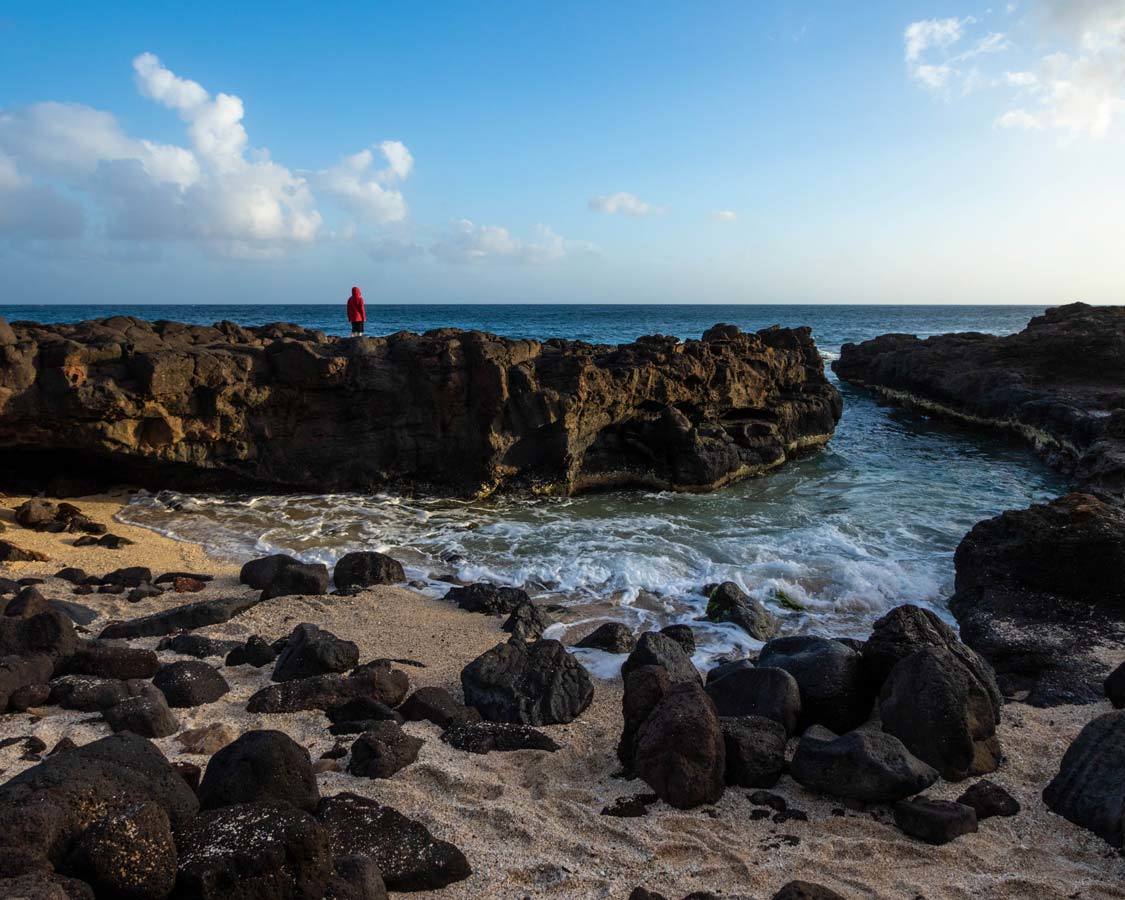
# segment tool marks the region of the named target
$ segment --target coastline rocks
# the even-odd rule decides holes
[[[497,645],[466,666],[460,675],[466,704],[475,707],[487,720],[530,725],[565,724],[575,719],[589,706],[594,694],[594,686],[587,672],[559,641],[541,640],[529,645],[518,642]]]
[[[1051,810],[1072,822],[1093,832],[1115,847],[1122,848],[1125,826],[1125,711],[1115,711],[1099,716],[1085,726],[1065,753],[1058,773],[1043,791],[1043,799]]]
[[[22,704],[21,700],[30,690],[42,695],[45,689],[48,698],[51,690],[45,683],[51,678],[56,663],[52,657],[41,653],[29,656],[8,656],[0,657],[0,712],[6,711],[10,708],[15,709]]]
[[[735,718],[724,717],[719,719],[725,745],[725,784],[753,788],[770,788],[777,783],[784,769],[787,736],[785,728],[774,720],[758,716],[744,716]]]
[[[390,778],[397,772],[414,762],[423,743],[421,739],[406,734],[396,722],[385,720],[371,723],[370,727],[351,746],[348,772],[353,775],[374,779]]]
[[[738,666],[733,668],[725,675],[709,682],[705,689],[721,717],[761,716],[779,723],[787,735],[796,734],[801,711],[801,694],[797,681],[784,669],[769,667]]]
[[[239,578],[240,582],[255,590],[264,590],[274,579],[281,569],[289,565],[299,565],[300,561],[288,554],[275,554],[270,556],[249,561],[241,567]]]
[[[405,673],[392,668],[387,663],[375,662],[359,666],[347,675],[324,675],[294,680],[268,686],[254,693],[247,702],[247,711],[255,713],[275,713],[314,709],[324,710],[356,698],[366,698],[394,707],[401,703],[409,689],[409,680]]]
[[[15,562],[46,562],[50,560],[44,553],[24,549],[6,540],[0,540],[0,562],[8,563]]]
[[[277,656],[277,651],[260,636],[253,635],[247,639],[244,645],[238,645],[230,649],[225,658],[224,664],[229,667],[233,667],[241,665],[249,665],[256,668],[261,668],[274,662]]]
[[[91,887],[85,882],[46,871],[40,871],[10,878],[0,877],[0,896],[15,898],[22,900],[95,900],[95,895]]]
[[[326,890],[324,900],[388,900],[386,886],[378,867],[373,860],[358,854],[350,856],[338,857],[333,860],[333,873]]]
[[[995,732],[1000,719],[1000,712],[988,690],[960,660],[944,647],[928,646],[900,660],[891,671],[883,686],[879,706],[882,730],[899,738],[911,753],[937,769],[946,780],[953,781],[994,771],[999,765],[1000,747]]]
[[[66,709],[88,712],[101,711],[115,705],[128,698],[156,690],[151,684],[142,679],[121,680],[79,675],[66,675],[53,679],[50,683],[50,693],[48,702]]]
[[[370,551],[347,553],[334,564],[333,581],[338,591],[345,591],[377,585],[401,584],[407,580],[402,564],[386,554]]]
[[[208,725],[185,730],[174,738],[183,748],[183,752],[198,755],[210,756],[217,752],[234,741],[239,737],[239,732],[235,727],[226,723],[215,722]]]
[[[259,900],[263,898],[323,898],[332,871],[327,832],[313,817],[297,809],[261,803],[246,803],[205,811],[174,831],[179,857],[175,897],[196,900]]]
[[[263,598],[237,597],[199,601],[126,621],[113,623],[105,627],[99,636],[101,640],[118,638],[129,639],[145,637],[159,637],[183,630],[192,630],[211,625],[221,624],[257,605]]]
[[[84,641],[79,643],[73,654],[66,658],[62,666],[62,673],[117,679],[141,679],[152,678],[160,668],[160,663],[155,653],[150,650],[100,641]]]
[[[468,723],[480,720],[480,714],[476,709],[466,706],[455,699],[446,689],[433,686],[417,688],[401,705],[398,711],[406,721],[429,721],[444,729],[456,723]]]
[[[690,809],[705,803],[715,802],[723,795],[726,761],[724,737],[717,714],[699,681],[672,683],[639,728],[633,763],[635,772],[662,800],[679,809]]]
[[[454,603],[462,610],[496,616],[513,613],[517,607],[524,603],[531,603],[530,599],[526,592],[521,589],[484,583],[477,583],[470,585],[452,588],[445,594],[444,599]]]
[[[874,693],[861,677],[860,670],[861,657],[854,649],[838,641],[812,636],[791,636],[772,640],[763,647],[756,664],[760,668],[776,667],[787,671],[797,681],[801,702],[798,730],[802,730],[812,724],[820,724],[837,733],[844,733],[866,721],[873,707]]]
[[[790,773],[797,782],[816,792],[868,802],[892,802],[914,795],[932,785],[940,776],[937,771],[912,755],[898,739],[886,733],[870,731],[856,731],[837,737],[819,728],[813,728],[802,737],[790,766]]]
[[[739,627],[756,640],[767,641],[774,637],[780,629],[780,620],[770,612],[761,602],[750,597],[734,582],[723,582],[709,592],[705,618],[713,622],[728,622]]]
[[[636,639],[630,629],[620,622],[608,622],[598,626],[595,630],[575,644],[576,648],[595,649],[614,654],[625,654],[631,652],[636,644]]]
[[[118,703],[103,710],[102,715],[113,732],[129,731],[147,738],[161,738],[170,736],[179,730],[179,723],[160,691],[146,684],[147,689],[137,695],[122,700]]]
[[[281,682],[350,670],[358,664],[359,656],[358,646],[354,642],[342,640],[331,633],[309,623],[304,623],[296,626],[290,635],[284,648],[277,657],[271,680]]]
[[[486,754],[490,752],[510,752],[520,750],[538,750],[552,752],[559,750],[559,745],[547,735],[528,726],[495,722],[453,722],[441,735],[441,741],[456,749],[477,754]]]
[[[240,328],[223,323],[209,327],[117,317],[73,324],[13,325],[17,348],[0,355],[0,386],[7,398],[0,416],[2,460],[44,480],[83,461],[85,477],[181,489],[264,484],[324,492],[405,487],[461,497],[531,487],[561,495],[606,488],[710,489],[772,468],[829,440],[841,413],[841,396],[825,377],[822,360],[808,328],[731,332],[704,341],[651,337],[617,347],[562,340],[515,340],[455,329],[352,340],[286,325]]]
[[[51,607],[40,596],[35,602],[31,601],[25,589],[16,599],[10,602],[0,617],[0,657],[11,656],[23,657],[42,654],[52,657],[60,666],[63,660],[73,654],[78,644],[78,639],[71,619],[61,612]]]
[[[529,601],[519,603],[501,627],[503,631],[511,633],[513,640],[532,641],[540,639],[547,628],[554,624],[554,620],[540,607]]]
[[[978,523],[961,542],[955,554],[956,591],[949,604],[960,624],[962,640],[992,663],[1002,690],[1009,696],[1026,694],[1026,702],[1037,707],[1100,701],[1107,670],[1097,649],[1125,642],[1125,582],[1119,576],[1125,564],[1125,510],[1089,495],[1070,494],[1049,503],[1007,513]]]
[[[378,867],[389,891],[437,890],[468,877],[472,871],[463,853],[452,844],[435,838],[424,825],[372,800],[349,793],[341,793],[321,800],[315,814],[328,833],[330,847],[333,857],[360,855],[372,859]]]
[[[308,751],[283,732],[272,730],[249,731],[215,753],[208,763],[198,792],[201,809],[208,809],[250,803],[263,803],[309,811],[314,810],[320,798]]]
[[[176,881],[178,859],[168,815],[159,805],[149,802],[139,802],[122,810],[106,815],[92,823],[81,836],[67,862],[67,870],[80,876],[93,887],[97,896],[119,898],[123,900],[161,900],[171,893]]]
[[[264,600],[288,596],[315,596],[327,594],[329,582],[328,568],[322,563],[291,563],[279,567],[274,576],[262,591],[260,599]]]
[[[626,772],[633,771],[637,740],[641,727],[663,697],[672,683],[666,668],[655,665],[647,665],[634,669],[628,673],[623,673],[624,689],[622,702],[623,712],[623,732],[618,744],[617,755]]]
[[[204,662],[195,660],[170,663],[162,667],[153,679],[153,684],[164,694],[169,706],[176,708],[190,708],[213,702],[230,691],[230,686],[217,670]]]
[[[80,509],[69,503],[56,504],[41,498],[30,498],[15,509],[14,516],[16,522],[23,527],[32,530],[57,533],[66,532],[78,532],[94,535],[105,534],[106,526],[94,522],[82,513]]]
[[[978,822],[994,816],[1009,817],[1017,815],[1021,808],[1019,802],[1002,787],[987,779],[981,779],[956,799],[958,803],[972,807],[975,811]]]
[[[622,666],[622,677],[626,678],[631,672],[641,667],[655,665],[664,668],[672,682],[700,681],[700,676],[689,655],[685,653],[681,644],[667,634],[651,631],[640,635],[635,647]]]
[[[239,642],[208,637],[187,632],[160,639],[157,645],[157,650],[170,650],[178,654],[202,658],[221,656],[240,646]]]
[[[917,797],[909,800],[899,800],[894,807],[894,819],[897,826],[908,835],[933,845],[943,845],[964,834],[978,831],[977,819],[974,809],[958,802]]]

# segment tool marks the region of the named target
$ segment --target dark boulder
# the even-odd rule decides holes
[[[225,666],[232,667],[243,665],[249,665],[256,668],[261,668],[274,662],[278,654],[268,642],[256,635],[251,635],[244,644],[233,647],[227,654],[225,660]]]
[[[141,801],[95,820],[80,837],[66,864],[67,870],[91,884],[99,897],[111,897],[123,900],[162,900],[172,892],[177,876],[177,853],[167,812],[155,803]]]
[[[44,654],[54,657],[60,666],[63,659],[70,656],[77,647],[78,639],[71,619],[59,611],[49,607],[42,611],[37,611],[37,607],[25,607],[26,616],[7,610],[0,617],[0,656],[25,656]],[[8,607],[20,602],[17,597]]]
[[[347,793],[321,799],[316,815],[327,830],[332,853],[335,857],[359,855],[372,859],[379,868],[387,888],[391,891],[437,890],[471,875],[471,869],[463,853],[452,844],[435,838],[424,825],[372,800]]]
[[[295,680],[268,686],[253,694],[247,702],[247,710],[256,713],[274,713],[313,709],[323,710],[356,698],[368,698],[392,707],[401,703],[409,689],[409,680],[405,673],[384,663],[369,663],[355,669],[347,675],[330,674]]]
[[[727,581],[710,590],[706,611],[707,619],[714,622],[728,622],[737,626],[756,640],[767,641],[774,637],[780,629],[780,620],[769,611],[761,601],[750,598],[737,584]]]
[[[390,721],[377,721],[352,744],[348,772],[357,776],[375,779],[391,777],[397,772],[414,762],[424,742],[404,732],[397,723]]]
[[[912,755],[898,739],[886,733],[871,731],[854,731],[839,737],[815,734],[813,729],[802,737],[790,766],[790,773],[797,782],[815,792],[867,802],[890,802],[914,795],[932,785],[939,777],[938,772]]]
[[[204,811],[174,832],[179,855],[178,876],[173,900],[300,900],[324,897],[332,872],[327,831],[309,814],[294,808],[263,803],[245,803]]]
[[[894,807],[894,819],[897,826],[907,834],[927,843],[937,845],[945,844],[964,834],[978,831],[976,813],[972,807],[954,801],[936,800],[924,797],[899,800]]]
[[[744,667],[733,669],[730,673],[707,684],[706,691],[721,717],[762,716],[779,723],[789,735],[796,733],[802,707],[801,696],[797,681],[784,669],[769,667]]]
[[[330,721],[334,723],[368,723],[387,720],[401,724],[407,720],[402,713],[382,703],[367,697],[357,697],[339,704],[328,707],[325,712]],[[357,733],[368,729],[364,727],[348,731],[347,733]]]
[[[528,726],[509,723],[491,722],[459,723],[453,722],[441,735],[441,740],[456,749],[477,754],[486,754],[493,751],[506,752],[521,750],[538,750],[552,752],[559,750],[559,745],[544,733]]]
[[[11,898],[15,900],[95,900],[95,895],[91,887],[85,882],[47,871],[38,871],[9,878],[0,876],[0,897]]]
[[[170,571],[162,574],[153,580],[153,584],[157,585],[170,584],[174,584],[177,580],[186,579],[194,582],[209,583],[214,580],[214,576],[207,574],[177,571]]]
[[[283,732],[272,730],[249,731],[215,753],[208,763],[199,790],[200,806],[206,809],[258,802],[310,811],[315,808],[320,798],[308,751]]]
[[[943,647],[927,646],[900,660],[894,667],[883,685],[879,707],[883,730],[898,737],[913,754],[938,770],[944,778],[951,781],[995,771],[1000,762],[1000,745],[995,733],[1001,714],[990,691],[953,653]]]
[[[230,686],[217,669],[200,660],[190,660],[171,663],[162,667],[153,679],[153,683],[164,695],[170,707],[177,708],[188,708],[214,702],[230,691]]]
[[[402,704],[399,711],[407,721],[429,721],[444,729],[455,723],[466,723],[480,720],[480,715],[478,711],[459,702],[444,688],[429,686],[416,689]]]
[[[759,716],[744,716],[736,718],[719,718],[725,745],[726,764],[725,771],[725,782],[729,785],[754,788],[766,788],[774,786],[779,780],[784,768],[787,736],[784,726],[773,720]]]
[[[712,703],[697,680],[671,684],[639,729],[634,760],[635,771],[664,801],[677,808],[688,809],[707,803],[715,803],[723,794],[726,759],[724,737]]]
[[[403,583],[407,580],[401,563],[389,556],[378,552],[365,551],[348,553],[339,559],[334,568],[333,581],[337,590],[346,591],[356,588],[363,588],[375,585],[386,585]]]
[[[162,638],[157,645],[157,650],[169,650],[178,654],[202,658],[222,656],[242,645],[237,641],[221,639],[185,632]]]
[[[522,603],[530,601],[529,595],[521,589],[484,583],[477,583],[472,585],[453,587],[447,592],[444,599],[454,603],[462,610],[496,616],[510,614]]]
[[[486,720],[533,725],[564,724],[574,720],[589,706],[593,698],[594,686],[587,672],[557,640],[541,640],[529,645],[517,642],[497,645],[466,666],[461,673],[461,682],[466,703],[476,708]]]
[[[755,668],[755,663],[749,659],[737,659],[722,662],[708,670],[705,677],[705,684],[709,685],[713,682],[729,674],[739,671],[751,669]]]
[[[9,706],[18,707],[21,694],[33,685],[42,685],[50,679],[55,667],[55,659],[48,655],[37,654],[29,656],[8,656],[0,657],[0,712],[8,710]],[[48,698],[50,691],[48,687],[47,692]]]
[[[661,629],[660,633],[670,638],[680,645],[681,648],[689,658],[696,652],[696,644],[694,632],[691,627],[685,624],[673,624]]]
[[[1021,808],[1019,802],[1004,788],[987,779],[982,779],[970,787],[957,799],[958,803],[973,807],[978,821],[995,816],[1008,817],[1017,815]]]
[[[527,641],[534,641],[540,639],[547,628],[554,624],[554,620],[540,607],[531,601],[519,603],[502,626],[502,630],[513,635],[513,639]]]
[[[666,668],[654,665],[636,668],[624,676],[623,711],[623,731],[617,750],[618,759],[627,771],[633,771],[636,749],[636,743],[641,727],[670,687],[671,681]]]
[[[279,567],[274,576],[262,591],[260,599],[264,600],[288,596],[310,596],[323,595],[327,593],[329,582],[328,568],[322,563],[295,563]]]
[[[344,672],[356,667],[359,659],[358,646],[353,642],[343,640],[313,624],[304,623],[295,627],[288,640],[284,649],[277,658],[271,678],[276,683],[326,674]]]
[[[333,873],[326,890],[324,900],[389,900],[382,874],[374,861],[362,855],[357,854],[333,859]]]
[[[99,639],[158,637],[184,630],[192,630],[211,625],[222,624],[257,605],[262,599],[246,597],[237,597],[199,601],[123,622],[112,623],[102,630]]]
[[[647,632],[639,636],[635,647],[622,666],[622,677],[627,677],[630,672],[643,666],[656,665],[665,668],[672,682],[693,681],[699,682],[700,676],[690,657],[676,640],[660,632]]]
[[[66,675],[53,680],[50,684],[49,702],[63,708],[88,712],[101,711],[113,706],[128,698],[157,691],[149,682],[139,679],[119,680],[77,675]]]
[[[179,723],[169,707],[163,694],[150,685],[145,686],[149,688],[136,696],[129,697],[103,710],[103,717],[113,732],[129,731],[147,738],[160,738],[169,736],[179,730]]]
[[[277,554],[249,561],[242,566],[239,578],[240,582],[255,590],[263,590],[272,582],[281,569],[289,565],[299,565],[300,561],[290,555],[282,554]]]
[[[8,563],[15,562],[46,562],[50,559],[44,554],[37,551],[27,550],[5,540],[0,540],[0,562]]]
[[[115,570],[108,573],[100,579],[102,585],[116,585],[126,588],[136,588],[143,584],[148,584],[152,582],[153,578],[151,570],[146,567],[128,567]]]
[[[601,650],[612,654],[625,654],[633,650],[636,644],[636,639],[630,629],[622,623],[616,622],[608,622],[601,625],[573,646],[580,648]]]
[[[1105,694],[1115,709],[1125,708],[1125,663],[1121,663],[1107,678],[1104,683]]]
[[[1103,714],[1086,725],[1065,753],[1058,773],[1043,792],[1043,799],[1051,810],[1072,822],[1093,832],[1115,847],[1122,847],[1125,827],[1125,710]]]
[[[757,661],[758,667],[774,667],[784,669],[794,677],[800,690],[801,710],[798,728],[802,730],[811,724],[821,724],[838,733],[846,732],[866,721],[873,707],[874,693],[860,676],[860,655],[851,648],[837,641],[813,636],[793,636],[774,639],[764,646]]]

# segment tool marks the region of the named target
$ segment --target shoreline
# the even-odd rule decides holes
[[[752,820],[748,789],[729,788],[719,803],[684,813],[657,802],[642,819],[601,817],[602,806],[649,789],[641,780],[618,780],[614,748],[621,729],[621,680],[597,680],[593,705],[570,725],[542,728],[562,747],[558,752],[520,751],[479,756],[454,750],[438,740],[439,729],[427,722],[407,723],[405,731],[425,741],[417,761],[389,779],[373,781],[338,771],[318,775],[322,795],[349,790],[387,803],[463,849],[475,872],[467,880],[418,896],[461,900],[480,896],[624,898],[638,884],[676,898],[693,891],[720,891],[724,899],[768,896],[795,877],[824,884],[848,897],[1005,898],[1125,898],[1125,860],[1102,840],[1046,810],[1040,793],[1083,724],[1110,708],[1108,702],[1043,710],[1009,702],[999,732],[1008,757],[991,778],[1011,791],[1024,808],[1014,819],[988,819],[979,831],[940,848],[918,843],[895,829],[885,805],[852,810],[836,799],[814,796],[785,775],[773,791],[809,816],[807,821]],[[3,539],[50,556],[50,562],[6,564],[13,577],[46,576],[45,595],[88,605],[101,615],[90,627],[94,634],[109,617],[130,618],[194,600],[248,591],[237,583],[238,563],[209,557],[201,546],[111,519],[128,496],[119,493],[76,499],[83,512],[135,543],[119,550],[72,547],[75,535],[34,532],[13,524],[10,512],[24,497],[0,498]],[[379,586],[352,597],[289,597],[265,602],[224,624],[198,629],[200,634],[243,638],[254,632],[272,641],[307,620],[359,645],[361,662],[374,657],[415,659],[427,668],[405,667],[413,687],[436,684],[460,697],[459,672],[472,658],[505,639],[499,619],[467,612],[404,588]],[[177,712],[182,728],[225,721],[241,732],[260,727],[283,729],[317,757],[335,744],[322,713],[250,714],[244,710],[247,696],[268,681],[268,670],[222,667],[233,690],[217,702]],[[200,594],[167,594],[132,604],[119,595],[72,596],[53,573],[70,564],[98,574],[131,564],[158,571],[196,571],[217,576]],[[105,723],[52,707],[42,719],[19,712],[0,717],[0,739],[32,735],[51,748],[65,735],[82,744],[110,733]],[[30,765],[21,742],[0,749],[5,780]],[[207,758],[183,753],[174,736],[155,741],[170,760],[204,764]],[[948,800],[959,795],[969,782],[936,784],[929,793]],[[133,646],[156,647],[157,638],[134,640]],[[188,658],[161,650],[161,662]]]

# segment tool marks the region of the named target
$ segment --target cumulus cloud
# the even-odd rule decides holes
[[[713,221],[728,223],[737,221],[737,216],[736,212],[729,210],[717,210],[710,213],[710,217]]]
[[[83,233],[86,207],[106,237],[190,241],[218,253],[246,257],[271,257],[332,234],[325,226],[316,191],[361,222],[375,224],[398,221],[407,216],[407,203],[398,185],[410,176],[415,160],[401,141],[384,141],[314,175],[301,174],[273,160],[268,150],[252,146],[244,124],[244,101],[229,93],[212,94],[195,81],[177,75],[149,52],[133,59],[134,80],[141,95],[170,110],[185,124],[186,147],[129,136],[112,113],[79,104],[49,101],[0,111],[0,231],[26,236],[73,237]],[[37,211],[15,213],[34,199]]]
[[[568,241],[543,224],[536,226],[530,239],[525,240],[515,237],[504,227],[477,224],[466,218],[452,223],[430,246],[430,252],[441,261],[454,264],[471,264],[489,261],[523,264],[541,264],[555,262],[571,254],[593,252],[593,246],[585,242]]]
[[[595,211],[610,214],[621,214],[636,217],[642,217],[656,215],[662,212],[662,208],[649,203],[642,200],[634,194],[627,192],[618,192],[613,194],[593,197],[588,202],[589,208]]]

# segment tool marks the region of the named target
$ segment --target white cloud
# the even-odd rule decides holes
[[[1009,129],[1039,130],[1043,127],[1038,117],[1022,109],[1012,109],[997,118],[995,123],[997,127]]]
[[[412,168],[413,160],[407,148],[399,142],[385,142],[380,148],[388,164],[387,168],[377,171],[373,170],[375,156],[371,149],[366,149],[345,158],[335,166],[317,174],[317,184],[320,189],[333,196],[355,215],[363,219],[380,223],[403,221],[407,213],[406,202],[401,192],[384,187],[385,183],[406,177]]]
[[[964,40],[968,28],[977,23],[977,18],[970,16],[962,18],[930,19],[911,23],[904,32],[904,56],[909,77],[936,93],[945,94],[956,84],[962,94],[968,94],[979,88],[985,81],[973,61],[981,57],[1007,50],[1011,46],[1008,38],[1003,33],[991,32],[980,38],[970,47],[959,52],[953,52]]]
[[[515,237],[505,228],[500,226],[478,225],[467,219],[461,219],[453,223],[428,249],[438,260],[455,264],[469,264],[493,261],[521,264],[543,264],[557,261],[570,254],[593,252],[593,247],[589,243],[566,240],[545,225],[536,225],[532,239],[526,241]]]
[[[727,223],[733,222],[737,220],[737,216],[736,212],[729,210],[717,210],[710,213],[710,218],[715,221]]]
[[[976,21],[971,17],[961,18],[934,19],[917,21],[907,26],[904,35],[906,63],[918,63],[925,53],[932,48],[945,49],[959,42],[963,37],[965,27]]]
[[[592,210],[609,214],[622,214],[635,217],[642,217],[660,214],[663,210],[659,207],[653,205],[642,200],[634,194],[627,192],[618,192],[610,195],[598,196],[589,199],[588,206]]]

